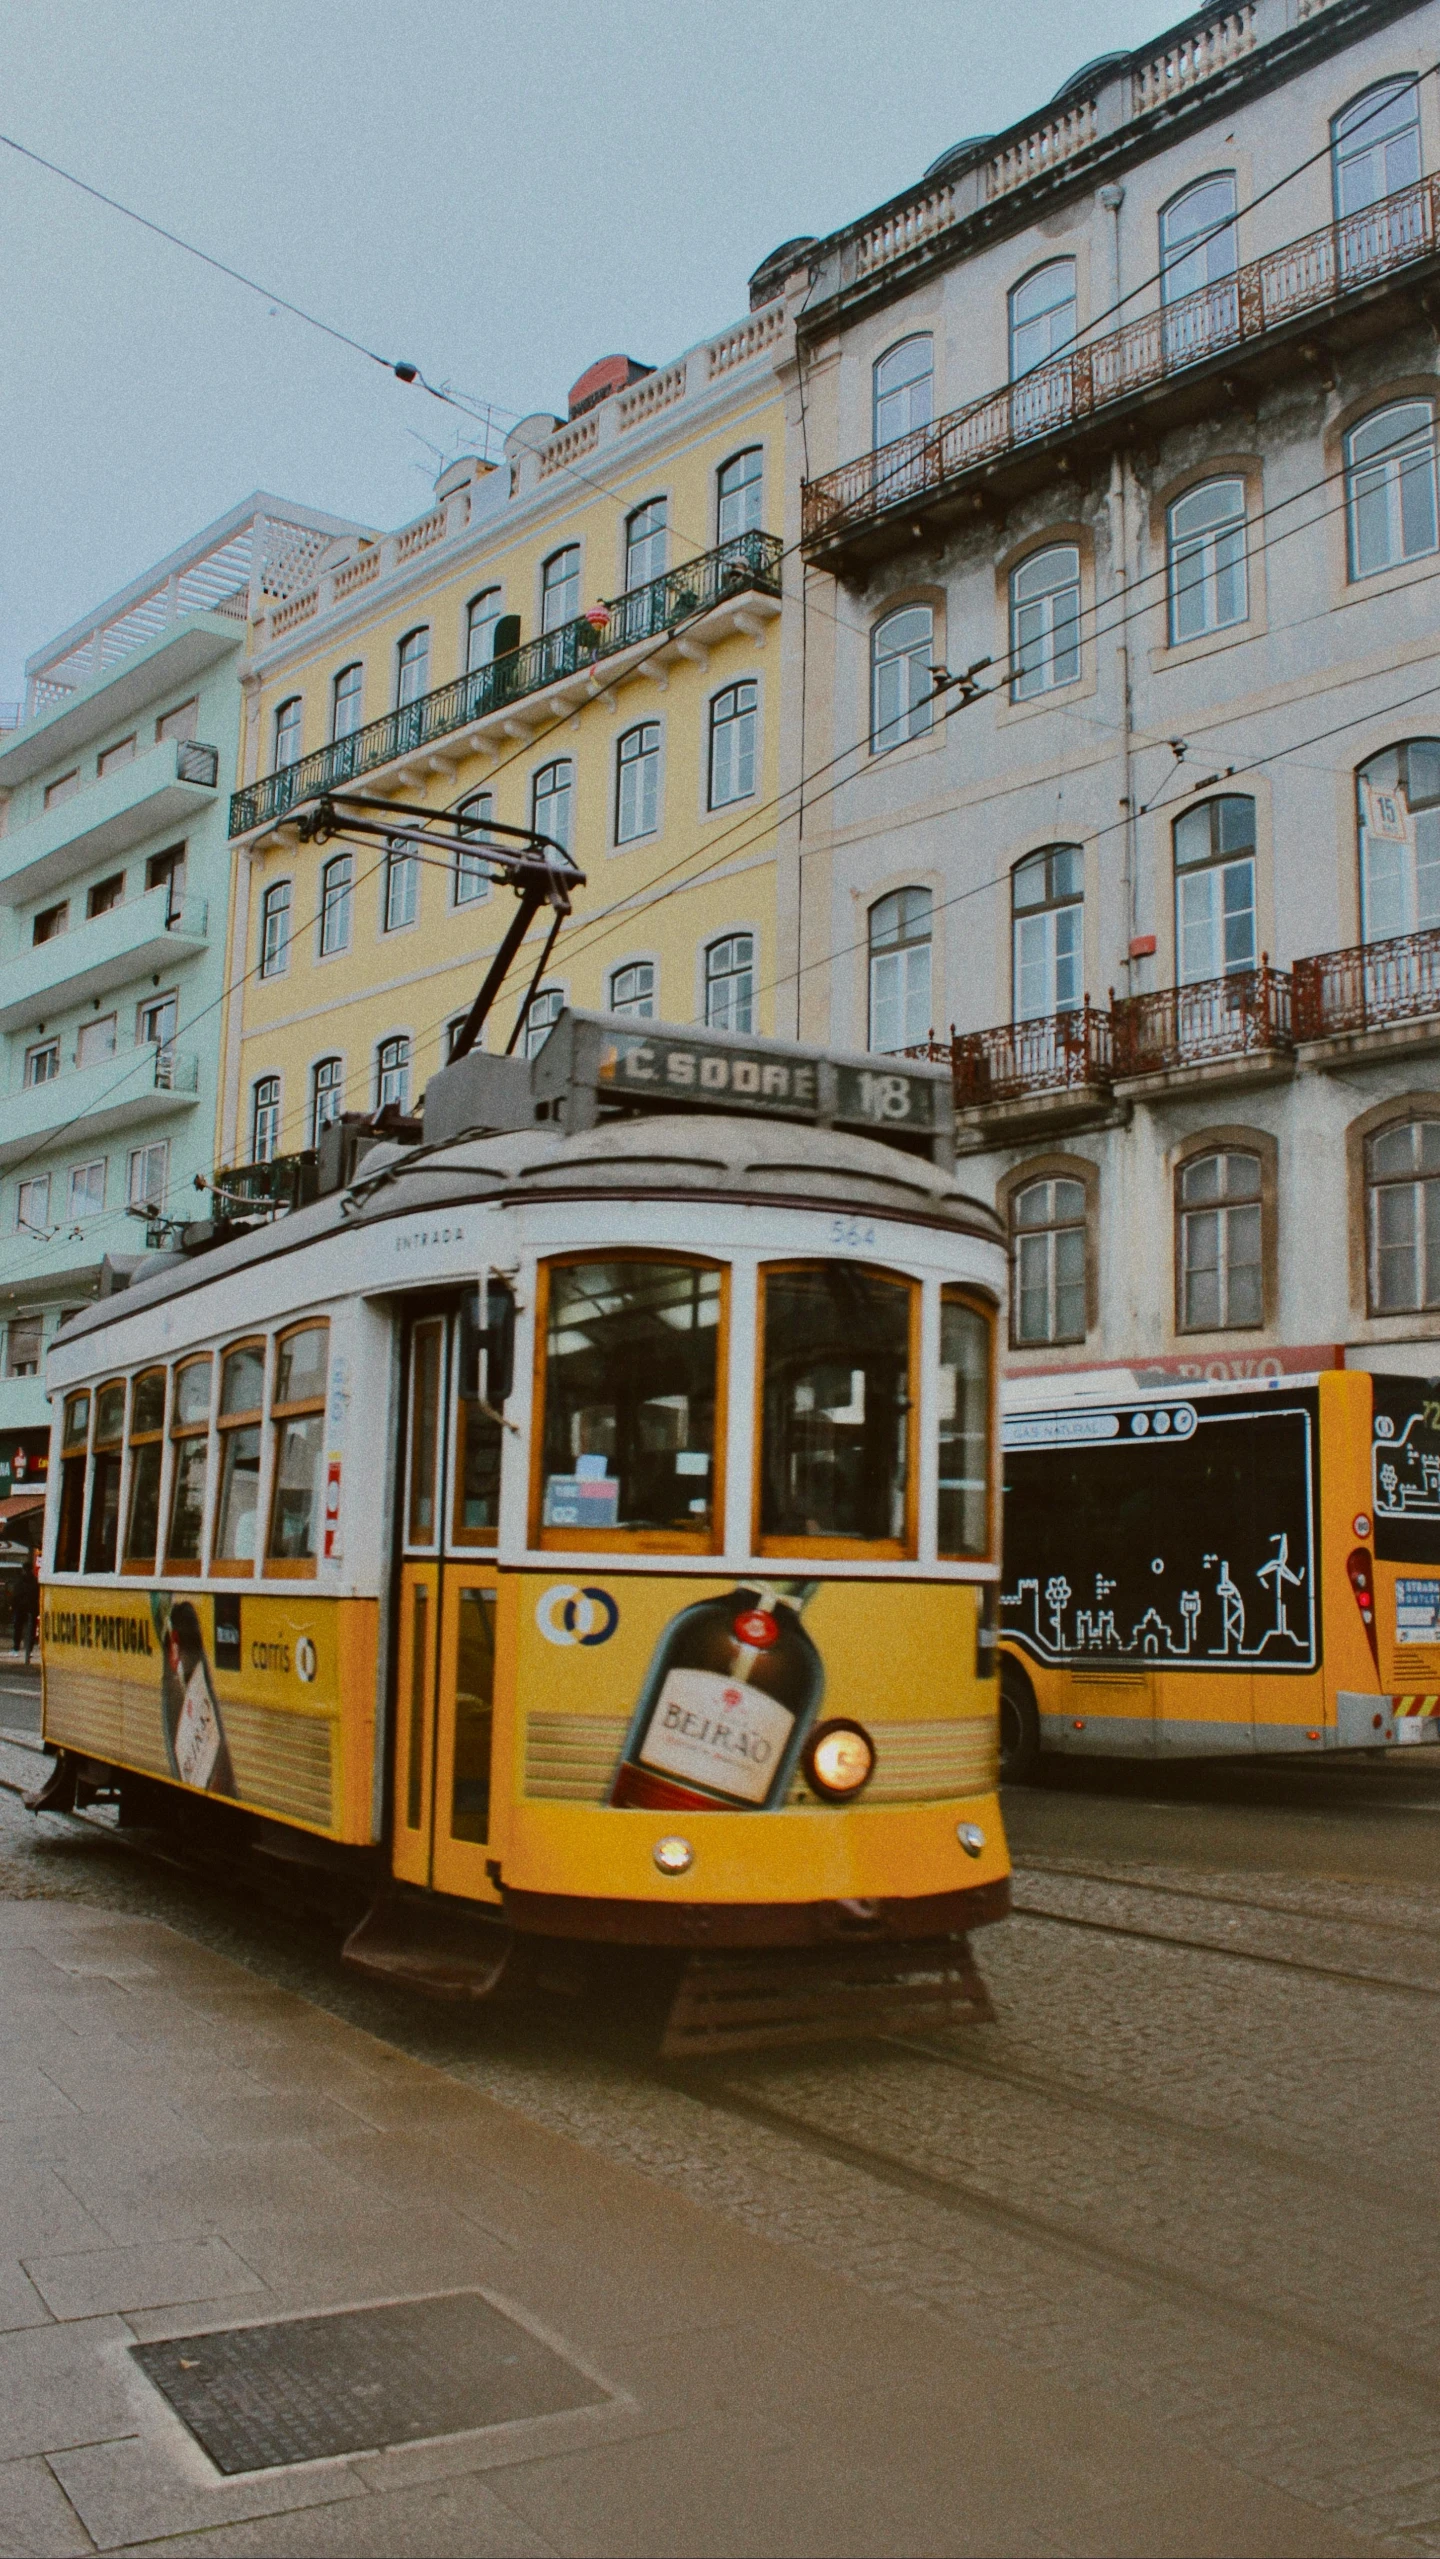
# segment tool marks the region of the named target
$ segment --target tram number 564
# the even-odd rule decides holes
[[[832,1217],[829,1222],[829,1239],[832,1246],[850,1252],[874,1248],[876,1239],[874,1224],[852,1217]]]

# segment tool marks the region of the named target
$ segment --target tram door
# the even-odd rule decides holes
[[[484,1413],[478,1396],[477,1309],[473,1294],[459,1302],[427,1302],[406,1314],[406,1449],[401,1476],[400,1564],[395,1659],[393,1871],[403,1881],[493,1902],[499,1897],[487,1876],[497,1580],[494,1561],[499,1489],[499,1426]]]

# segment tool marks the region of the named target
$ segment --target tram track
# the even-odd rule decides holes
[[[1419,1938],[1440,1948],[1440,1928],[1427,1928],[1416,1922],[1382,1919],[1350,1912],[1335,1913],[1325,1917],[1295,1905],[1238,1894],[1212,1892],[1191,1884],[1164,1883],[1112,1871],[1096,1870],[1065,1864],[1043,1864],[1029,1858],[1014,1864],[1015,1876],[1042,1875],[1061,1880],[1090,1882],[1112,1890],[1143,1893],[1191,1901],[1203,1907],[1235,1908],[1330,1927],[1352,1927]]]
[[[1440,2001],[1440,1985],[1414,1983],[1389,1975],[1351,1970],[1225,1944],[1211,1938],[1193,1937],[1166,1930],[1149,1930],[1126,1923],[1049,1910],[1037,1904],[1012,1899],[1012,1915],[1072,1929],[1302,1975],[1347,1987],[1372,1990],[1431,2002]]]

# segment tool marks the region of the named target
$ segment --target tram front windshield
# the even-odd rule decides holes
[[[705,1532],[712,1522],[721,1276],[718,1270],[688,1263],[637,1259],[550,1266],[544,1430],[544,1527]]]

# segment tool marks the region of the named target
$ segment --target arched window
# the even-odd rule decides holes
[[[339,741],[355,733],[361,725],[363,696],[363,666],[357,662],[342,668],[333,679],[331,730],[332,740]]]
[[[1160,215],[1161,295],[1166,308],[1163,351],[1171,366],[1199,359],[1219,343],[1230,343],[1236,335],[1238,318],[1237,286],[1236,187],[1232,172],[1220,172],[1196,182],[1171,201]]]
[[[892,892],[870,908],[868,922],[869,974],[869,1013],[867,1045],[874,1052],[892,1054],[927,1041],[931,1032],[931,997],[932,894],[927,888],[911,887]]]
[[[1440,927],[1440,738],[1409,740],[1369,760],[1357,773],[1362,933],[1367,943]]]
[[[489,664],[495,653],[496,626],[501,614],[504,590],[496,586],[486,589],[471,599],[466,608],[465,671],[472,673]]]
[[[384,880],[384,931],[391,932],[413,924],[417,920],[419,888],[419,861],[414,852],[402,842],[386,848]]]
[[[1179,981],[1189,985],[1250,969],[1256,965],[1255,803],[1248,797],[1227,794],[1187,810],[1174,824],[1176,939]]]
[[[1437,550],[1436,446],[1434,412],[1429,400],[1407,400],[1377,411],[1350,431],[1345,445],[1350,577],[1354,580]]]
[[[753,1028],[754,968],[754,939],[750,933],[735,933],[711,943],[705,951],[705,1023],[709,1027],[738,1032],[750,1032]]]
[[[272,1161],[277,1152],[279,1139],[281,1082],[279,1076],[269,1075],[256,1080],[252,1094],[252,1110],[251,1161],[258,1164]]]
[[[640,961],[623,965],[611,972],[608,991],[610,1012],[648,1019],[655,1015],[656,973],[654,962]]]
[[[1172,504],[1167,513],[1167,567],[1169,598],[1169,637],[1173,645],[1243,621],[1248,617],[1245,483],[1237,477],[1210,481],[1190,490]]]
[[[337,1055],[320,1059],[312,1069],[311,1088],[311,1122],[310,1145],[318,1146],[324,1127],[341,1115],[343,1103],[344,1070],[342,1061]]]
[[[259,972],[262,979],[281,975],[287,969],[292,897],[292,883],[286,880],[272,882],[265,890],[262,897]]]
[[[350,947],[353,894],[353,857],[347,854],[333,857],[322,869],[319,929],[319,947],[322,957],[346,951]]]
[[[393,1035],[379,1044],[376,1061],[376,1097],[378,1109],[393,1104],[403,1113],[408,1110],[410,1077],[411,1043],[407,1035]]]
[[[542,633],[547,633],[578,617],[580,610],[580,582],[581,554],[579,545],[568,545],[556,551],[544,562],[542,570]]]
[[[1180,1328],[1189,1332],[1253,1328],[1263,1324],[1261,1166],[1258,1155],[1226,1150],[1191,1157],[1180,1169],[1177,1184],[1177,1257],[1180,1281]]]
[[[889,615],[874,626],[871,639],[871,752],[878,754],[930,730],[934,684],[931,668],[934,653],[933,614],[928,606],[909,606]]]
[[[539,989],[530,1000],[526,1010],[523,1046],[525,1057],[534,1057],[543,1046],[564,1007],[564,990],[554,986]]]
[[[535,830],[552,838],[567,854],[571,851],[573,812],[573,764],[569,758],[560,758],[540,768],[535,775],[532,786],[532,825]]]
[[[303,716],[303,702],[300,696],[291,696],[277,706],[274,717],[274,767],[278,770],[300,760]]]
[[[752,681],[741,681],[715,696],[711,703],[708,772],[708,805],[713,810],[753,795],[756,784],[758,717],[758,685]]]
[[[1374,1315],[1430,1310],[1440,1306],[1440,1117],[1415,1119],[1376,1133],[1367,1142],[1367,1210],[1369,1237],[1369,1312]]]
[[[660,724],[646,721],[626,732],[617,743],[615,823],[615,843],[621,846],[652,834],[657,830],[660,751]]]
[[[478,852],[470,853],[463,849],[457,851],[452,900],[456,907],[482,901],[489,896],[490,881],[488,867]],[[462,803],[455,816],[456,834],[462,836],[472,831],[481,835],[487,833],[493,812],[492,794],[482,790]]]
[[[888,445],[914,429],[930,424],[932,416],[933,366],[933,338],[926,332],[903,340],[880,357],[873,368],[874,443],[877,448]]]
[[[1010,1205],[1012,1265],[1012,1338],[1018,1347],[1083,1341],[1087,1327],[1086,1244],[1086,1193],[1082,1181],[1059,1177],[1029,1182],[1012,1194]]]
[[[1061,545],[1031,555],[1010,576],[1012,699],[1022,700],[1077,680],[1080,672],[1080,571],[1078,547]]]
[[[1070,347],[1076,328],[1076,261],[1062,257],[1035,270],[1012,289],[1009,298],[1010,377],[1014,382]]]
[[[1332,161],[1336,218],[1358,213],[1415,183],[1421,175],[1418,83],[1411,77],[1382,82],[1350,103],[1332,121]]]
[[[745,449],[722,465],[717,475],[717,542],[722,543],[761,527],[763,506],[763,450],[759,446]]]
[[[1083,946],[1083,856],[1079,847],[1059,846],[1029,856],[1012,871],[1013,989],[1015,1019],[1024,1020],[1078,1008],[1082,1000]]]
[[[430,635],[428,627],[418,627],[404,636],[398,645],[396,662],[397,672],[396,707],[403,707],[420,699],[428,688],[428,670]]]
[[[666,566],[667,529],[667,501],[657,497],[634,510],[626,518],[625,536],[625,587],[627,592],[648,584],[663,574]]]

